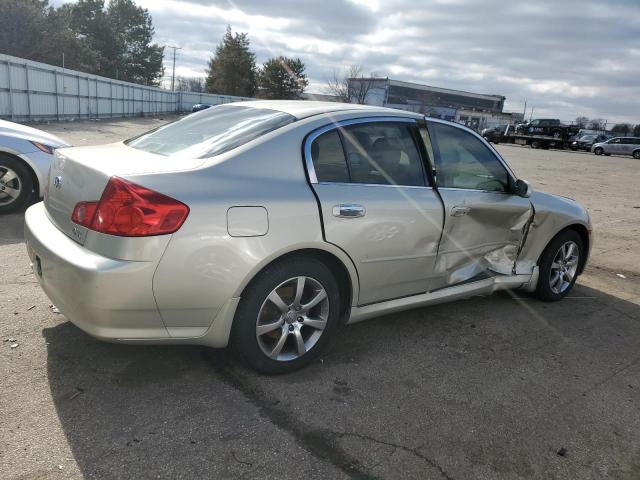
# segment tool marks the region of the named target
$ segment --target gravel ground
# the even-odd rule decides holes
[[[151,347],[108,344],[92,339],[54,312],[32,275],[22,239],[22,213],[0,218],[0,478],[275,478],[592,479],[640,479],[640,180],[639,160],[499,145],[498,149],[521,177],[532,181],[534,188],[575,198],[589,208],[595,227],[595,243],[590,264],[569,298],[554,304],[542,303],[520,293],[501,293],[382,317],[343,329],[322,359],[303,371],[280,377],[262,377],[243,367],[228,352],[196,347]],[[170,117],[38,125],[76,145],[104,143],[129,137],[170,120]]]

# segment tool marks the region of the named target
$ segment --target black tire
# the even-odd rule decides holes
[[[541,148],[541,143],[536,140],[535,140],[531,142],[531,148],[533,149],[537,149]]]
[[[594,154],[597,155],[601,155],[605,152],[604,151],[602,147],[598,147],[594,149]]]
[[[547,246],[543,252],[538,263],[539,269],[539,276],[537,286],[535,292],[535,296],[541,300],[550,302],[560,300],[571,291],[577,279],[584,257],[585,252],[582,239],[576,231],[572,230],[566,230],[559,233]],[[576,267],[576,272],[566,289],[559,293],[553,291],[550,284],[552,272],[551,268],[557,253],[563,245],[570,241],[576,243],[578,250],[578,261]]]
[[[19,210],[26,206],[31,199],[34,191],[34,186],[31,174],[27,166],[20,160],[9,155],[0,153],[0,214],[4,214],[14,212]],[[17,197],[11,200],[6,195],[2,195],[4,189],[8,187],[14,188],[19,186],[20,191]],[[2,178],[9,170],[16,173],[17,178],[8,182],[4,186]]]
[[[638,159],[640,159],[640,150],[637,150],[633,152],[633,158]]]
[[[232,344],[246,362],[254,369],[261,373],[272,375],[292,372],[309,364],[320,355],[339,325],[340,313],[340,297],[338,284],[330,269],[320,261],[314,258],[293,257],[269,266],[254,279],[244,292],[236,313],[232,333]],[[277,360],[270,357],[265,353],[259,343],[256,330],[259,314],[270,293],[287,280],[303,276],[317,281],[326,292],[328,303],[328,312],[326,324],[315,344],[305,353],[292,360]],[[290,341],[295,343],[295,337]]]

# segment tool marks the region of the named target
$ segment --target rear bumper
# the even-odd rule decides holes
[[[39,203],[29,208],[25,214],[25,240],[36,278],[50,299],[69,320],[89,334],[102,340],[117,341],[152,339],[168,339],[169,335],[160,315],[153,295],[152,282],[157,262],[143,262],[116,260],[95,254],[72,240],[59,230],[48,217],[43,203]]]

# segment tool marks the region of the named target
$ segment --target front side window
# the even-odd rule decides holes
[[[142,150],[166,156],[178,156],[192,158],[205,158],[215,156],[247,143],[269,132],[295,121],[295,117],[283,112],[269,109],[243,106],[235,106],[227,104],[212,107],[136,137],[125,141],[128,146]]]
[[[439,153],[436,157],[436,180],[439,187],[468,189],[501,192],[509,192],[509,174],[497,157],[488,147],[472,134],[459,128],[437,123],[430,123],[429,130],[436,143]]]

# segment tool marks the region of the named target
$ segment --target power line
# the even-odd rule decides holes
[[[175,81],[175,73],[176,55],[176,51],[183,49],[180,47],[167,45],[168,48],[173,49],[173,64],[171,80],[171,90],[174,91]]]

